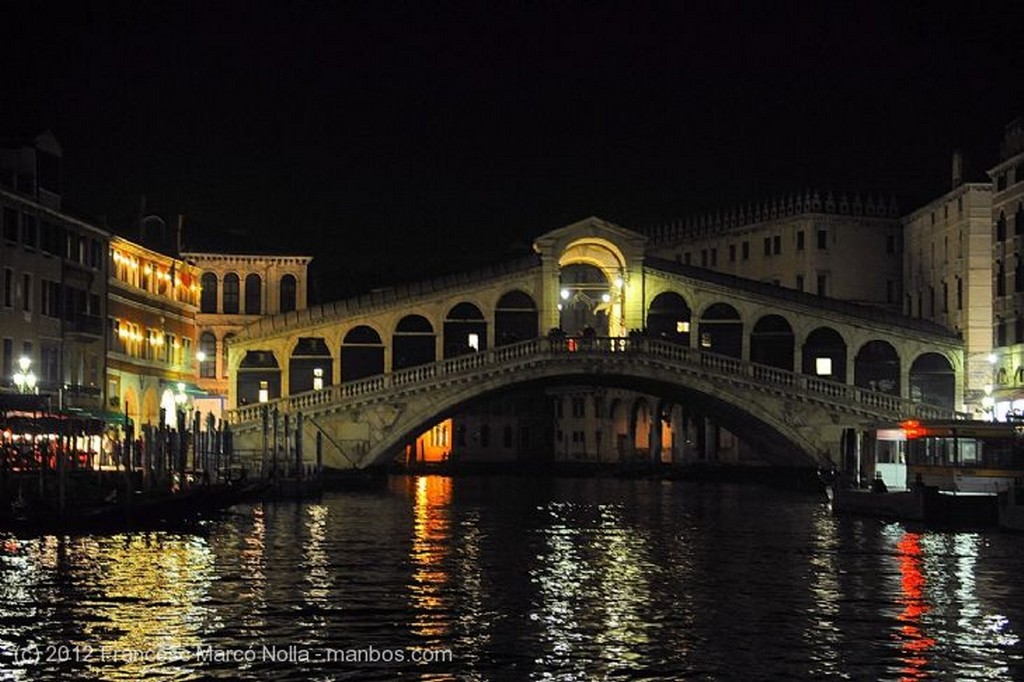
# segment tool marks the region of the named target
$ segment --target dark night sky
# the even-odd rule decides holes
[[[886,192],[907,210],[947,190],[951,149],[965,150],[969,177],[977,180],[996,160],[1002,126],[1024,110],[1024,13],[1004,14],[1013,3],[860,3],[838,10],[839,3],[751,3],[757,10],[720,9],[730,3],[474,3],[195,2],[29,3],[4,8],[2,123],[6,129],[51,128],[64,146],[67,207],[119,227],[130,223],[144,194],[151,212],[186,215],[186,241],[194,247],[215,233],[235,238],[240,251],[252,245],[316,255],[322,297],[494,260],[544,232],[593,214],[636,228],[805,188]]]

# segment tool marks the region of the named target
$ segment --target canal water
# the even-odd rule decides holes
[[[822,497],[757,486],[645,480],[412,476],[391,478],[385,491],[328,494],[321,501],[243,506],[188,531],[30,538],[0,537],[0,680],[139,679],[429,680],[1008,679],[1024,679],[1024,537],[996,532],[930,530],[871,520],[833,517]]]

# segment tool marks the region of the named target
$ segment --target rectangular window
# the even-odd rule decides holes
[[[22,292],[23,310],[30,313],[32,309],[31,301],[32,297],[32,276],[28,273],[23,273]]]
[[[689,265],[691,264],[691,253],[687,251],[684,255],[684,261],[683,259],[684,264]]]
[[[12,308],[13,290],[13,270],[10,268],[4,268],[3,275],[3,307]]]
[[[765,256],[771,256],[771,237],[765,237],[763,241],[763,250]]]
[[[717,249],[713,247],[710,251],[710,260],[712,268],[717,266]]]
[[[736,248],[735,244],[730,244],[728,248],[729,250],[729,262],[733,264],[736,260]]]
[[[797,251],[803,251],[805,247],[804,236],[804,232],[805,231],[801,230],[796,233],[796,247]]]
[[[36,249],[38,245],[38,229],[36,217],[27,214],[23,216],[22,227],[22,241],[25,247],[31,249]]]
[[[774,255],[781,255],[781,236],[777,235],[773,237],[773,251]]]
[[[742,244],[742,253],[741,255],[743,260],[745,261],[749,259],[750,250],[749,247],[749,242],[745,241]]]
[[[796,290],[803,292],[805,285],[804,275],[800,274],[801,275],[796,275]]]
[[[827,296],[827,276],[824,274],[818,274],[817,279],[817,295],[822,296]]]
[[[3,236],[5,240],[12,242],[17,242],[19,233],[18,226],[18,213],[12,208],[5,207],[3,210]]]
[[[706,249],[701,249],[701,267],[707,267],[708,263],[708,253]]]
[[[13,375],[13,347],[14,343],[12,338],[3,338],[2,363],[2,375],[4,381],[8,381]]]
[[[827,230],[817,230],[817,249],[822,250],[827,249]]]
[[[886,280],[886,299],[887,303],[893,303],[895,299],[895,283],[891,280]]]

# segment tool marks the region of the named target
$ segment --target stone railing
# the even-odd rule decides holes
[[[560,337],[534,339],[358,380],[282,398],[268,403],[248,405],[229,411],[228,420],[235,425],[259,421],[263,409],[277,409],[283,413],[313,412],[345,404],[384,399],[391,395],[414,391],[437,389],[453,382],[487,377],[490,373],[515,371],[553,362],[595,361],[646,363],[655,363],[669,372],[682,372],[747,384],[754,389],[767,389],[833,404],[858,407],[877,414],[881,418],[912,416],[924,418],[952,418],[956,413],[946,409],[914,402],[908,399],[814,376],[745,361],[647,337]]]

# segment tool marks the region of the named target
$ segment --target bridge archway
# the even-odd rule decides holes
[[[443,323],[443,355],[445,359],[473,352],[487,350],[487,323],[482,312],[475,304],[468,302],[460,302],[449,310]]]
[[[802,374],[820,377],[846,383],[847,346],[841,335],[831,327],[818,327],[808,334],[802,348]]]
[[[331,384],[333,375],[333,359],[327,344],[323,338],[317,337],[300,337],[296,343],[289,361],[289,370],[288,391],[289,395],[322,388]]]
[[[647,328],[649,336],[681,344],[686,346],[690,346],[690,329],[692,312],[684,297],[675,292],[663,292],[654,297],[650,304],[647,319]]]
[[[896,349],[887,341],[875,339],[867,342],[860,349],[855,358],[854,384],[859,387],[896,395],[900,394],[900,360]]]
[[[699,344],[701,349],[707,351],[736,358],[742,358],[743,338],[743,322],[737,310],[730,304],[719,302],[711,305],[701,314],[698,332]]]
[[[788,321],[780,315],[772,314],[761,317],[755,324],[751,333],[750,344],[750,361],[791,371],[793,367],[795,342],[793,330]]]
[[[514,290],[505,293],[498,299],[495,309],[494,329],[496,346],[501,346],[538,337],[538,313],[535,301],[529,294],[519,290]]]
[[[436,341],[433,327],[426,317],[416,314],[410,314],[403,317],[396,326],[392,339],[392,370],[398,370],[430,363],[436,361]]]
[[[559,317],[560,327],[569,334],[579,334],[588,326],[600,336],[623,336],[626,332],[624,321],[624,281],[626,270],[626,259],[618,246],[606,239],[590,237],[574,241],[568,244],[559,256]]]
[[[385,349],[380,336],[376,330],[366,325],[359,325],[349,330],[343,338],[341,350],[341,382],[353,381],[363,378],[383,374],[385,370],[384,361]]]
[[[645,457],[650,454],[652,429],[654,420],[650,406],[646,398],[640,397],[634,401],[631,412],[631,431],[633,447],[637,457]]]
[[[938,353],[928,352],[917,357],[912,364],[909,372],[910,386],[910,398],[915,401],[940,406],[952,410],[954,407],[956,378],[954,369],[946,357]]]
[[[243,358],[237,371],[236,390],[240,404],[250,404],[260,402],[260,390],[267,390],[266,399],[273,400],[281,397],[281,374],[279,364],[273,351],[267,350],[249,350]]]

